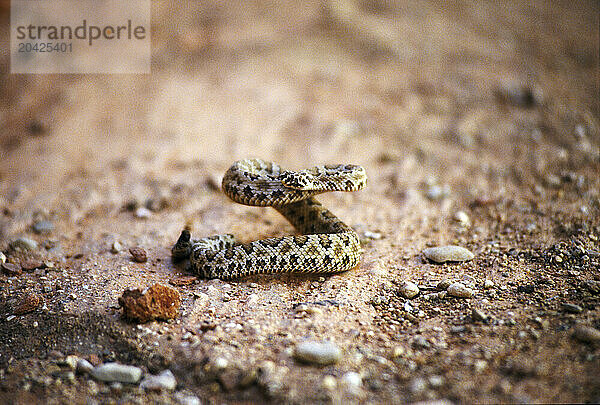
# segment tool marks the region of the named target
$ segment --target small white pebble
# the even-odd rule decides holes
[[[454,215],[454,220],[460,223],[461,225],[466,226],[470,225],[470,217],[465,212],[461,210],[462,211],[457,211]]]
[[[135,211],[135,215],[137,218],[144,219],[150,218],[152,216],[152,212],[148,209],[144,207],[140,207]]]

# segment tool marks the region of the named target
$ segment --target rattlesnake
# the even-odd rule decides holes
[[[184,229],[172,250],[172,255],[175,260],[189,258],[192,271],[206,278],[233,279],[253,274],[268,273],[331,273],[345,271],[357,266],[361,252],[359,237],[356,232],[319,203],[313,196],[329,191],[357,191],[365,186],[367,178],[364,168],[354,165],[324,165],[296,172],[282,170],[277,164],[257,159],[246,159],[234,163],[225,174],[222,183],[222,189],[229,198],[241,204],[255,206],[271,206],[283,215],[302,235],[271,238],[243,244],[235,241],[232,234],[218,235],[195,240],[191,238],[189,230]]]

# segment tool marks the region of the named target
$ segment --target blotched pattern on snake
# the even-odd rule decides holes
[[[257,159],[246,159],[234,163],[225,174],[222,183],[222,191],[235,202],[253,206],[271,206],[285,217],[301,235],[272,238],[239,244],[231,234],[219,235],[193,240],[188,229],[184,229],[172,250],[172,257],[177,260],[189,258],[192,271],[206,278],[233,279],[255,274],[274,273],[333,273],[349,270],[358,264],[361,252],[360,242],[357,233],[318,202],[313,196],[330,191],[358,191],[366,185],[367,177],[364,168],[354,165],[323,165],[300,171],[286,171],[274,163]]]

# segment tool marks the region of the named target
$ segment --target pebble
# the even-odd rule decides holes
[[[337,381],[335,377],[331,375],[327,375],[325,376],[324,376],[321,382],[321,384],[322,388],[327,389],[325,390],[331,391],[335,389],[337,385]]]
[[[484,282],[484,289],[490,289],[494,287],[494,282],[488,279],[487,278]]]
[[[77,362],[76,367],[76,371],[82,374],[86,374],[91,373],[94,368],[94,366],[88,361],[84,359],[79,359]]]
[[[148,208],[144,207],[138,207],[135,212],[135,216],[138,218],[145,219],[150,218],[152,215],[152,213]]]
[[[534,106],[538,101],[534,92],[529,86],[516,82],[509,82],[501,84],[496,91],[497,97],[508,103],[512,104],[519,107],[528,108]]]
[[[27,259],[29,260],[24,260],[21,264],[22,269],[25,271],[32,271],[43,266],[43,262],[42,262],[38,260],[31,259]]]
[[[0,252],[0,264],[4,264],[6,261],[6,257],[4,253],[2,252]]]
[[[54,229],[54,225],[52,222],[45,220],[41,221],[37,221],[39,222],[34,223],[32,228],[35,233],[40,234],[46,234],[51,233]]]
[[[366,231],[364,233],[365,238],[374,240],[378,240],[382,238],[382,234],[378,232]]]
[[[453,283],[453,281],[449,279],[443,279],[436,285],[436,289],[441,290],[447,290],[449,286]]]
[[[450,261],[459,262],[466,261],[470,260],[474,258],[474,254],[472,252],[465,248],[458,246],[448,245],[450,246],[445,246],[428,248],[423,250],[423,253],[428,259],[438,263],[442,263]]]
[[[33,311],[43,302],[43,298],[39,295],[32,293],[22,298],[20,302],[16,306],[13,311],[15,315],[22,315]]]
[[[111,249],[111,253],[115,254],[119,253],[122,249],[122,244],[118,241],[114,241],[112,244]]]
[[[575,304],[567,303],[561,303],[561,305],[562,309],[566,312],[577,314],[582,312],[583,310],[584,309],[580,306]]]
[[[20,266],[12,263],[2,263],[1,268],[2,266],[3,273],[7,275],[8,276],[17,276],[21,274],[22,270]]]
[[[178,392],[174,394],[174,396],[178,404],[183,405],[201,405],[201,403],[200,399],[196,396],[195,395],[183,392]]]
[[[129,249],[134,261],[140,263],[146,262],[147,260],[147,254],[144,248],[140,247],[134,247]]]
[[[176,388],[177,382],[173,374],[170,370],[165,370],[157,375],[146,375],[139,386],[143,389],[153,391],[172,391]]]
[[[350,371],[344,374],[341,379],[341,383],[344,388],[350,393],[355,395],[360,393],[361,388],[362,384],[362,377],[358,373]]]
[[[116,363],[105,363],[94,368],[91,373],[92,376],[97,379],[106,382],[118,382],[135,384],[139,381],[142,375],[142,370],[139,368],[134,366],[124,365]]]
[[[78,362],[80,359],[80,358],[74,355],[69,355],[64,359],[62,363],[68,366],[71,370],[75,370]]]
[[[21,238],[16,239],[10,243],[10,247],[15,250],[27,251],[34,250],[38,247],[37,242],[31,239],[25,237],[21,237]]]
[[[294,356],[297,360],[308,363],[323,365],[334,364],[341,358],[341,351],[338,346],[333,343],[329,342],[305,341],[296,346]]]
[[[470,217],[463,211],[457,211],[454,215],[454,220],[460,223],[461,225],[466,226],[470,225]]]
[[[421,393],[427,389],[427,382],[424,378],[418,377],[417,376],[410,384],[410,389],[413,394],[417,394]]]
[[[574,332],[574,336],[577,340],[588,343],[593,343],[600,342],[600,330],[596,329],[592,327],[581,325],[576,325]]]
[[[448,294],[455,297],[462,298],[469,298],[473,296],[473,291],[464,285],[464,284],[457,282],[450,285],[447,290]]]
[[[431,185],[427,190],[425,194],[426,197],[431,200],[434,201],[440,200],[446,197],[450,194],[450,190],[449,186],[445,185],[444,187],[440,187],[439,185]]]
[[[484,323],[488,321],[488,315],[480,309],[476,308],[473,308],[472,311],[471,316],[472,320],[476,322],[477,321],[484,322]]]
[[[414,297],[419,294],[419,290],[418,286],[414,283],[410,281],[404,281],[400,286],[398,292],[404,297],[410,299]]]
[[[123,309],[123,314],[126,318],[139,323],[143,323],[155,320],[167,320],[176,318],[179,314],[179,307],[181,303],[181,297],[178,290],[170,287],[162,285],[157,283],[150,287],[143,290],[138,289],[130,290],[125,290],[122,295],[118,300],[119,304]]]

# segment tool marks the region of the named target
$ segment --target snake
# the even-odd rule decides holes
[[[267,238],[246,243],[239,243],[232,234],[215,235],[193,240],[189,228],[185,227],[171,251],[174,261],[189,259],[189,270],[203,278],[229,280],[257,274],[296,273],[337,273],[353,269],[359,262],[362,251],[358,234],[313,197],[319,194],[332,191],[357,191],[365,187],[367,181],[366,170],[358,165],[343,164],[335,165],[321,165],[298,171],[285,170],[275,163],[259,159],[246,159],[235,162],[226,172],[222,181],[222,191],[232,200],[243,205],[274,208],[294,226],[299,235]]]

